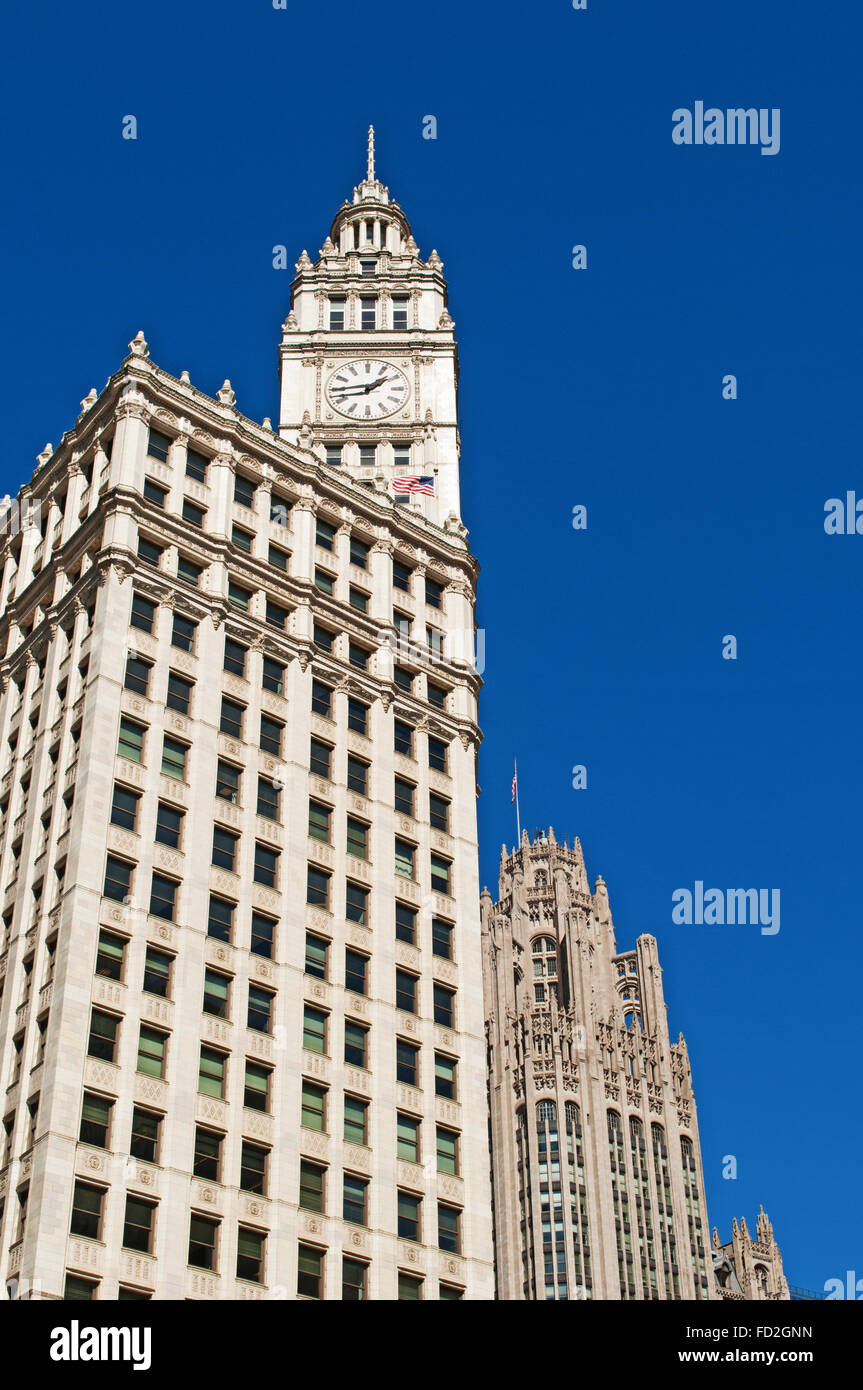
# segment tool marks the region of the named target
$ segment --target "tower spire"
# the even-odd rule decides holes
[[[374,128],[370,124],[368,132],[367,178],[368,183],[375,181],[374,156]]]

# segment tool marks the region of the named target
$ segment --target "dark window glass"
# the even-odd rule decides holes
[[[146,499],[152,502],[161,509],[164,509],[167,495],[167,490],[161,487],[148,478],[144,480],[143,494]]]
[[[240,1189],[244,1191],[266,1195],[267,1187],[267,1171],[269,1150],[243,1139],[241,1154]]]
[[[264,658],[263,662],[262,683],[262,688],[282,696],[284,690],[284,666],[280,663],[269,658]]]
[[[184,499],[182,506],[182,517],[190,524],[199,529],[203,527],[204,519],[206,514],[205,509],[193,503],[188,499]]]
[[[100,929],[97,948],[97,956],[95,974],[121,982],[124,972],[124,955],[126,944],[126,939],[104,929]]]
[[[156,605],[139,594],[133,594],[130,621],[130,625],[147,633],[152,634],[156,610]]]
[[[209,900],[208,923],[208,936],[226,942],[230,942],[232,937],[233,917],[235,905],[229,901],[217,897],[211,894]]]
[[[329,944],[325,939],[318,937],[311,933],[307,933],[305,941],[305,973],[323,980],[327,980],[327,961]]]
[[[348,789],[363,796],[367,795],[368,764],[353,755],[348,755],[347,768],[347,783]]]
[[[171,644],[175,647],[188,653],[193,652],[195,639],[196,623],[175,613],[173,619]]]
[[[114,1101],[110,1098],[84,1091],[79,1137],[80,1142],[96,1147],[107,1148],[111,1116]]]
[[[433,918],[432,925],[432,942],[434,954],[447,959],[452,959],[452,946],[453,928],[451,924],[439,918]]]
[[[416,996],[417,978],[411,974],[402,970],[396,970],[396,1007],[405,1012],[416,1013]]]
[[[401,814],[413,817],[414,813],[414,804],[415,786],[402,778],[396,777],[395,781],[394,800],[395,810]]]
[[[113,900],[122,902],[129,895],[133,868],[132,864],[109,855],[106,862],[106,871],[103,892],[105,896]]]
[[[409,567],[398,561],[393,561],[393,587],[405,592],[410,592],[410,581],[412,572]]]
[[[255,483],[241,474],[237,473],[235,477],[234,490],[234,502],[249,509],[254,509]]]
[[[309,865],[307,875],[307,903],[319,906],[328,906],[330,875]]]
[[[165,920],[174,920],[176,894],[178,886],[177,882],[162,875],[154,873],[152,879],[149,911],[151,915],[157,916]]]
[[[368,1029],[364,1026],[349,1020],[345,1020],[345,1060],[347,1064],[365,1068],[367,1064],[367,1053]]]
[[[412,743],[413,731],[410,726],[399,720],[394,720],[394,751],[407,757],[412,757]]]
[[[414,946],[416,939],[416,923],[417,913],[415,909],[396,901],[395,908],[396,938]]]
[[[312,711],[324,717],[331,718],[332,690],[319,681],[314,680],[312,686]]]
[[[196,1177],[216,1182],[220,1181],[223,1135],[200,1126],[196,1126],[195,1133],[193,1165],[193,1172]]]
[[[115,1061],[116,1044],[120,1021],[118,1016],[107,1014],[94,1008],[91,1012],[90,1031],[88,1045],[88,1055],[110,1062]]]
[[[433,988],[434,1006],[434,1018],[435,1022],[447,1028],[452,1028],[454,1024],[455,991],[435,982]]]
[[[345,988],[355,993],[362,995],[367,994],[367,971],[368,961],[367,957],[349,949],[346,952],[345,975]]]
[[[412,691],[414,677],[411,672],[402,667],[396,666],[394,669],[394,679],[397,686],[408,693]]]
[[[243,706],[223,696],[221,704],[220,725],[220,731],[234,738],[241,738],[244,712]]]
[[[443,586],[435,581],[427,578],[425,584],[425,596],[427,604],[440,610],[442,604]]]
[[[143,979],[143,991],[166,998],[169,997],[170,979],[173,957],[149,945],[146,950],[144,974]]]
[[[77,1181],[74,1186],[70,1234],[98,1240],[100,1235],[102,1208],[104,1190]]]
[[[257,805],[257,814],[273,821],[279,821],[280,791],[271,780],[259,775],[258,780]]]
[[[129,655],[127,659],[124,681],[124,688],[147,697],[149,677],[152,667],[150,663]]]
[[[233,871],[235,866],[235,858],[239,835],[216,827],[214,829],[212,859],[213,865]]]
[[[367,568],[370,546],[356,537],[350,537],[350,562],[363,569]]]
[[[346,904],[345,913],[347,920],[362,925],[367,925],[368,911],[367,907],[369,894],[367,889],[348,881],[346,885]]]
[[[138,547],[137,554],[140,561],[154,568],[158,568],[162,552],[160,547],[144,538],[140,537],[138,543]]]
[[[168,454],[172,440],[168,436],[156,430],[151,428],[148,435],[148,445],[147,450],[148,456],[153,457],[163,462],[167,462]]]
[[[442,772],[446,772],[447,768],[447,748],[445,743],[429,735],[428,742],[428,747],[429,767]]]
[[[186,475],[201,483],[205,483],[208,465],[210,460],[203,455],[191,449],[187,449],[186,462]]]
[[[418,1086],[418,1070],[419,1048],[414,1045],[397,1039],[397,1080],[405,1085]]]
[[[403,1239],[419,1241],[420,1223],[421,1198],[413,1194],[398,1190],[397,1211],[398,1236]]]
[[[348,728],[352,731],[364,735],[368,734],[368,707],[360,701],[353,698],[348,698]]]
[[[245,676],[245,661],[247,648],[227,637],[225,643],[224,669],[240,676]]]
[[[260,744],[261,749],[277,756],[281,756],[281,746],[283,727],[281,723],[265,715],[261,715]]]
[[[335,527],[319,519],[316,523],[316,544],[329,551],[333,551],[334,547]]]
[[[140,800],[140,795],[114,783],[111,816],[111,823],[131,831],[135,831],[138,804]]]
[[[190,1221],[190,1230],[188,1264],[194,1267],[214,1271],[216,1267],[216,1245],[219,1221],[192,1214]]]
[[[273,958],[276,922],[260,913],[252,912],[251,941],[251,952],[268,959]]]
[[[310,771],[321,778],[329,779],[332,748],[318,740],[313,738],[310,744]]]
[[[288,552],[282,550],[270,544],[268,552],[268,561],[270,565],[284,572],[288,571],[288,561],[289,557]]]
[[[456,1072],[457,1064],[456,1060],[439,1053],[435,1053],[435,1093],[443,1099],[456,1100]]]
[[[431,682],[427,682],[427,691],[429,703],[439,708],[445,708],[447,690]]]
[[[433,793],[429,797],[429,822],[432,828],[445,832],[449,830],[449,802]]]
[[[133,1108],[129,1155],[144,1161],[156,1164],[158,1157],[160,1130],[162,1116],[138,1107]]]
[[[185,715],[189,715],[193,683],[170,671],[169,675],[166,702],[167,707],[175,710]]]
[[[254,873],[254,880],[268,887],[276,889],[277,879],[279,852],[272,849],[256,841],[255,850]]]
[[[272,1030],[271,1023],[272,1011],[275,997],[272,992],[250,984],[248,998],[247,1027],[256,1031],[269,1034]]]

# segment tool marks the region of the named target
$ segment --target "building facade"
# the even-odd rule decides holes
[[[762,1206],[756,1221],[756,1233],[754,1238],[749,1232],[745,1218],[732,1220],[732,1239],[725,1243],[720,1242],[717,1230],[713,1229],[712,1252],[715,1278],[721,1298],[736,1301],[789,1301],[791,1294],[783,1271],[782,1256],[775,1239],[772,1226]]]
[[[526,831],[512,854],[502,851],[498,902],[484,889],[482,907],[497,1296],[507,1300],[715,1299],[696,1111],[686,1042],[670,1040],[655,937],[641,934],[632,950],[618,951],[607,891],[601,877],[590,890],[580,843],[559,845],[551,830],[530,841]]]
[[[214,399],[154,364],[142,333],[101,393],[92,392],[56,450],[46,449],[8,516],[0,554],[0,868],[3,896],[0,923],[0,1273],[12,1296],[81,1299],[484,1299],[493,1295],[476,821],[477,698],[480,682],[473,655],[476,567],[459,514],[456,347],[439,256],[421,258],[404,214],[375,176],[371,139],[367,176],[338,212],[317,262],[301,254],[282,336],[280,427],[244,418],[228,381]]]

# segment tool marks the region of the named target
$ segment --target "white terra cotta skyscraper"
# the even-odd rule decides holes
[[[337,213],[317,262],[301,253],[282,339],[279,430],[243,417],[228,381],[214,399],[155,365],[140,333],[123,363],[21,489],[3,538],[0,601],[0,812],[2,816],[0,1272],[12,1296],[81,1299],[489,1299],[493,1290],[476,818],[477,674],[473,653],[476,567],[460,517],[455,345],[440,257],[421,258],[404,214],[375,176],[371,138],[367,176]]]

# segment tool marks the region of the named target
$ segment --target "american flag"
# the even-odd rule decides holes
[[[434,476],[407,475],[394,478],[393,485],[395,493],[405,494],[414,492],[434,497]]]
[[[513,778],[512,785],[511,802],[514,802],[516,798],[517,784],[517,773],[515,773]]]

